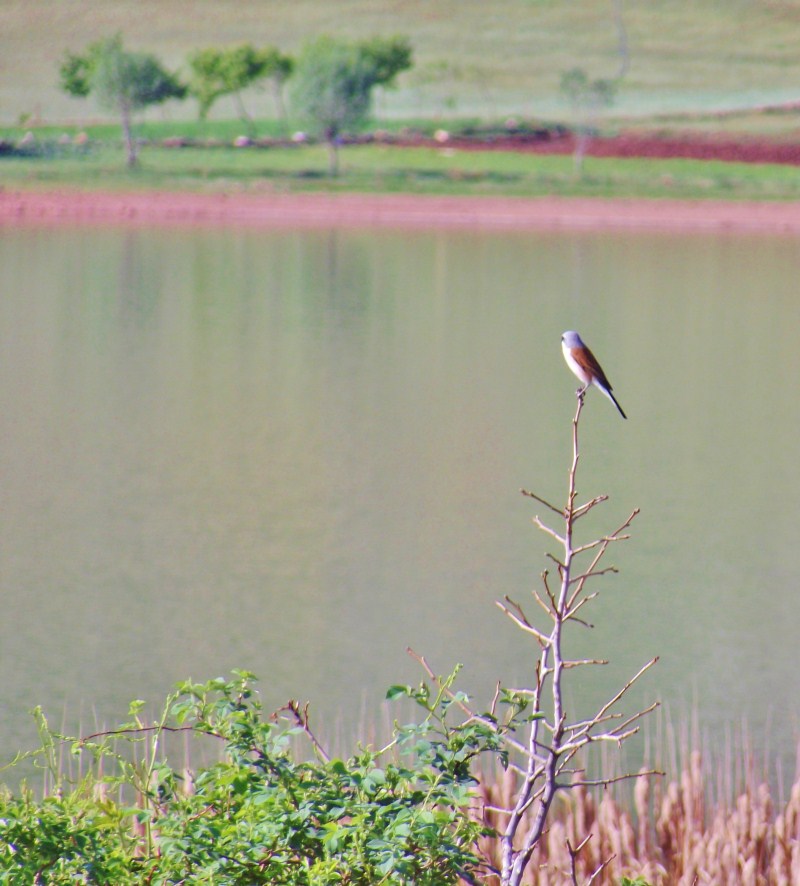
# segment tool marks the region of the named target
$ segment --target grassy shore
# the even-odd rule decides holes
[[[577,175],[571,156],[435,147],[407,147],[373,144],[343,147],[341,176],[328,178],[326,149],[319,145],[238,148],[218,146],[166,147],[156,143],[142,149],[140,167],[130,172],[124,168],[121,146],[111,139],[92,137],[87,145],[61,144],[53,137],[41,137],[29,150],[0,158],[0,184],[7,189],[79,188],[84,189],[270,193],[307,191],[539,197],[544,195],[739,200],[796,200],[800,195],[800,177],[792,165],[737,163],[708,160],[586,157],[582,172]]]

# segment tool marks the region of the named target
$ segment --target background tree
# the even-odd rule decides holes
[[[188,89],[199,102],[199,116],[202,121],[206,118],[214,102],[222,96],[231,95],[235,98],[241,119],[247,124],[249,134],[254,135],[254,126],[252,118],[245,108],[241,92],[264,78],[272,78],[279,115],[285,120],[286,116],[282,95],[282,86],[293,70],[293,60],[273,47],[258,49],[251,44],[243,44],[239,46],[224,48],[208,48],[196,51],[188,59],[193,74]]]
[[[398,74],[412,66],[412,49],[406,37],[378,38],[355,42],[340,40],[327,36],[323,36],[306,45],[298,60],[296,72],[293,78],[292,101],[295,108],[319,130],[329,146],[330,170],[332,176],[338,174],[338,142],[343,131],[361,126],[371,110],[373,88],[377,86],[391,86]]]
[[[600,78],[591,80],[583,68],[575,67],[562,74],[560,88],[571,104],[577,120],[577,135],[573,158],[576,175],[582,174],[583,160],[596,119],[600,108],[610,106],[614,101],[616,89],[615,81]]]
[[[601,108],[610,106],[615,101],[617,90],[626,75],[630,65],[630,55],[627,32],[623,16],[621,0],[611,0],[612,17],[617,36],[617,51],[619,58],[619,66],[615,77],[611,79],[598,78],[591,81],[584,68],[574,67],[561,75],[560,89],[570,102],[577,120],[577,135],[573,158],[575,171],[578,176],[582,175],[583,160],[598,113]]]
[[[187,89],[175,76],[164,69],[156,57],[150,54],[124,51],[122,38],[120,34],[91,44],[83,54],[67,53],[60,68],[60,85],[68,93],[79,98],[94,94],[100,106],[117,112],[120,116],[126,148],[128,167],[134,167],[137,162],[136,146],[132,131],[132,117],[135,112],[153,104],[158,104],[172,98],[183,99]]]
[[[375,84],[379,86],[391,86],[399,73],[411,67],[412,63],[412,49],[408,39],[402,36],[384,37],[377,36],[358,42],[357,47],[366,60],[374,67]]]
[[[284,87],[286,82],[293,73],[295,66],[295,61],[291,56],[282,54],[277,50],[272,50],[273,55],[270,61],[268,77],[272,85],[272,89],[278,117],[283,122],[284,128],[288,130],[288,116],[284,99]]]

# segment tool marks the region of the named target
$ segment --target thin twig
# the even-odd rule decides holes
[[[490,708],[490,714],[493,718],[495,715],[497,706],[501,692],[501,683],[498,681],[496,684],[495,691]]]
[[[159,724],[149,726],[129,727],[97,732],[77,739],[79,744],[85,744],[99,738],[115,737],[128,734],[142,734],[158,732],[178,733],[185,732],[192,732],[224,740],[226,737],[211,730],[199,728],[191,725],[173,727]]]
[[[482,805],[482,809],[507,815],[510,815],[512,810],[502,807],[496,806],[489,804],[485,803]]]
[[[278,709],[273,716],[279,715],[281,712],[285,711],[291,714],[292,718],[307,736],[319,757],[325,762],[330,762],[330,757],[313,732],[310,727],[308,711],[309,705],[307,702],[301,710],[299,703],[294,700],[289,700],[285,705]]]
[[[578,582],[584,582],[589,578],[603,576],[610,573],[615,574],[620,570],[615,566],[611,566],[603,569],[588,571],[570,579],[571,584]]]
[[[510,608],[500,601],[496,601],[496,605],[519,627],[524,631],[535,636],[539,643],[543,645],[549,643],[549,637],[531,625],[524,616],[512,612]]]
[[[469,718],[486,726],[496,733],[500,733],[504,730],[489,717],[478,714],[463,702],[463,696],[455,693],[444,684],[428,663],[425,657],[415,652],[411,647],[407,647],[406,652],[419,663],[440,691],[444,692]],[[527,748],[510,735],[504,733],[504,741],[512,748],[522,754],[527,754]]]
[[[582,607],[592,600],[597,597],[599,592],[594,592],[587,595],[572,606],[572,597],[568,603],[568,610],[564,617],[569,617],[574,618],[574,614]]]
[[[590,665],[605,665],[609,664],[609,661],[605,659],[584,659],[582,660],[563,660],[562,666],[566,669]]]
[[[535,589],[532,589],[532,594],[535,600],[548,616],[552,617],[552,611],[542,599],[539,594]],[[546,591],[549,593],[549,589],[547,585],[547,573],[545,572],[542,576]]]
[[[563,509],[556,507],[546,500],[533,492],[522,488],[520,491],[523,495],[534,499],[542,504],[559,516],[563,518],[565,515]]]
[[[640,777],[655,776],[663,777],[666,772],[656,769],[639,770],[634,773],[626,773],[605,778],[582,780],[579,784],[582,787],[605,787],[609,785],[633,779]],[[578,787],[578,784],[573,785],[561,785],[561,787],[567,789],[573,787]]]
[[[623,730],[628,728],[633,723],[652,712],[660,707],[660,702],[657,701],[652,703],[647,707],[641,710],[622,722],[615,730]]]
[[[602,494],[579,506],[573,510],[573,520],[575,520],[582,516],[597,505],[608,500],[608,494]]]
[[[591,875],[589,879],[586,884],[586,886],[590,886],[595,880],[616,857],[616,854],[612,854],[611,856],[602,862]]]
[[[559,606],[554,591],[550,588],[549,583],[545,582],[545,589],[552,608],[551,611],[551,618],[558,618]],[[563,574],[563,570],[560,566],[559,572]]]
[[[576,864],[577,856],[591,838],[592,834],[590,833],[581,841],[574,850],[568,838],[565,842],[570,858],[570,873],[573,886],[578,886]]]
[[[611,712],[602,717],[593,717],[589,719],[578,721],[572,724],[568,724],[565,729],[576,734],[584,732],[590,728],[594,728],[608,722],[615,720],[621,720],[624,715],[619,712]]]
[[[603,716],[631,687],[645,672],[658,662],[660,657],[656,656],[643,666],[614,696],[599,709],[597,716]]]

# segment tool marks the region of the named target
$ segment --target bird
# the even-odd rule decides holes
[[[592,384],[613,402],[623,419],[628,418],[612,392],[612,387],[599,363],[591,351],[585,344],[577,332],[571,330],[563,333],[561,338],[563,355],[567,364],[571,370],[583,384],[583,388],[578,392],[582,395]]]

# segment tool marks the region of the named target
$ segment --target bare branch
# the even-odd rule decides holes
[[[590,733],[584,736],[580,743],[571,743],[570,747],[580,744],[585,745],[596,743],[606,743],[621,744],[627,738],[631,737],[638,732],[638,727],[627,731],[618,733],[614,732],[599,733],[595,734]]]
[[[617,702],[645,672],[658,662],[659,658],[658,656],[652,659],[641,668],[614,696],[599,709],[597,716],[603,716],[610,708],[614,706]]]
[[[80,737],[77,742],[82,745],[101,738],[107,738],[125,735],[145,734],[157,732],[175,733],[192,732],[224,740],[224,736],[211,730],[199,728],[193,725],[179,726],[172,727],[160,724],[155,724],[150,726],[128,727],[97,732],[89,735]]]
[[[532,593],[535,600],[548,616],[552,616],[552,611],[542,599],[537,591],[533,588]],[[543,581],[546,589],[549,595],[549,589],[547,585],[547,575],[546,571],[543,575]]]
[[[617,854],[613,854],[603,861],[595,870],[591,875],[585,886],[591,886],[591,884],[595,882],[596,878],[601,875],[604,869],[613,861]]]
[[[546,579],[544,581],[545,589],[552,608],[549,613],[552,618],[558,618],[557,614],[559,610],[555,594],[550,587]],[[559,571],[564,572],[561,568]]]
[[[597,505],[608,500],[608,494],[603,494],[598,496],[597,496],[584,504],[575,508],[572,513],[573,520],[576,520],[587,513]]]
[[[614,712],[601,717],[593,717],[589,719],[579,721],[565,726],[565,731],[576,733],[584,732],[590,728],[594,728],[608,722],[615,720],[621,720],[624,715],[618,712]]]
[[[289,700],[285,705],[277,710],[272,716],[276,718],[280,713],[285,711],[289,713],[294,721],[303,731],[310,741],[315,751],[324,762],[330,762],[330,757],[316,737],[310,728],[308,711],[309,705],[307,702],[302,709],[297,701],[293,700]]]
[[[585,659],[583,660],[567,660],[563,661],[562,666],[566,669],[589,665],[607,665],[610,661],[603,659]]]
[[[558,508],[534,492],[522,488],[520,491],[522,495],[532,498],[545,506],[560,517],[564,518],[565,516],[563,509]]]
[[[635,508],[626,520],[613,532],[601,538],[575,548],[572,554],[578,554],[596,547],[602,545],[606,548],[611,542],[626,540],[631,537],[626,534],[622,534],[631,524],[633,520],[640,512],[640,508]]]
[[[558,542],[563,545],[565,543],[565,539],[555,531],[542,522],[538,516],[534,516],[531,521],[541,530],[552,537]]]
[[[530,624],[521,612],[518,614],[512,611],[509,607],[500,601],[496,601],[496,605],[519,627],[536,638],[540,644],[544,645],[549,644],[550,638],[534,627]],[[512,601],[508,600],[512,605],[517,606]]]
[[[456,696],[443,682],[430,666],[424,656],[417,654],[411,647],[407,647],[406,652],[418,662],[438,688],[454,701],[457,706],[471,718],[481,719],[463,700],[463,696]]]
[[[512,810],[502,807],[496,806],[489,804],[483,804],[482,807],[485,810],[495,812],[502,814],[510,815],[512,812]]]
[[[577,582],[584,582],[589,578],[602,576],[610,573],[615,574],[620,570],[615,566],[611,566],[603,569],[588,571],[580,575],[570,579],[570,584],[573,584]]]
[[[587,576],[594,571],[609,545],[612,541],[621,540],[626,540],[630,536],[621,534],[629,525],[639,512],[637,507],[622,525],[612,534],[594,543],[584,546],[583,550],[587,550],[593,547],[600,546],[600,548],[585,572]],[[582,592],[586,579],[586,578],[579,580],[575,589],[569,599],[568,607],[572,604]]]
[[[630,535],[622,535],[618,536],[614,535],[608,535],[576,547],[573,551],[573,555],[577,555],[601,546],[606,546],[615,541],[620,541],[629,539]]]
[[[572,424],[572,460],[568,470],[567,504],[561,510],[534,492],[521,491],[564,520],[562,530],[546,525],[538,515],[532,518],[534,525],[557,542],[561,550],[545,555],[557,568],[558,586],[547,569],[541,575],[543,588],[531,591],[536,602],[547,617],[546,628],[533,625],[519,603],[507,596],[496,604],[518,627],[537,641],[539,647],[532,686],[505,692],[525,698],[532,716],[526,721],[524,741],[517,741],[509,732],[518,725],[515,706],[511,704],[505,725],[489,724],[514,754],[508,765],[520,780],[505,805],[485,805],[483,809],[507,817],[500,834],[500,886],[520,886],[535,847],[547,828],[548,816],[557,791],[585,785],[605,785],[642,775],[638,773],[586,781],[579,753],[593,742],[612,742],[618,745],[638,732],[640,719],[656,707],[657,703],[626,717],[612,708],[657,659],[651,660],[589,718],[568,724],[563,699],[565,674],[580,667],[609,664],[605,658],[569,658],[564,649],[564,630],[570,620],[586,627],[593,626],[582,617],[582,609],[597,596],[597,590],[587,594],[587,581],[618,572],[616,566],[600,567],[600,563],[611,543],[628,539],[627,529],[639,512],[637,508],[614,532],[576,546],[573,537],[576,521],[609,498],[604,493],[578,505],[576,481],[579,462],[579,424],[586,388],[578,390],[576,409]],[[425,660],[411,651],[442,693],[454,700],[473,719],[486,723],[490,718],[478,716],[435,675]],[[577,860],[592,835],[582,837],[575,848],[569,843],[571,881],[577,886]],[[598,880],[614,856],[601,863],[590,877],[589,884]],[[490,706],[493,719],[503,694],[499,683]],[[585,554],[579,565],[575,558]]]
[[[411,647],[407,647],[406,652],[417,661],[438,689],[446,695],[467,715],[469,719],[478,722],[499,734],[503,734],[504,729],[490,718],[479,714],[474,711],[463,701],[463,697],[453,692],[432,669],[425,657],[415,652]],[[508,734],[504,734],[504,740],[512,749],[524,755],[528,753],[526,746]]]
[[[507,768],[513,771],[521,777],[524,778],[527,776],[527,769],[526,769],[520,765],[516,764],[513,760],[509,760]]]
[[[641,777],[652,776],[658,776],[662,777],[666,774],[663,771],[654,769],[639,770],[635,773],[626,773],[606,778],[592,779],[579,782],[581,787],[605,787],[609,785]],[[578,785],[562,785],[563,788],[568,789],[579,786]]]
[[[632,724],[660,707],[660,702],[656,701],[646,707],[622,722],[614,731],[627,729]]]
[[[598,596],[598,592],[594,592],[587,595],[573,605],[574,595],[569,599],[567,611],[564,618],[574,618],[574,614],[582,607]],[[588,626],[593,627],[593,624]]]
[[[496,712],[497,706],[501,692],[501,683],[498,681],[496,684],[495,691],[490,708],[490,712],[491,716],[495,716]]]
[[[577,617],[572,613],[566,613],[564,619],[565,620],[571,620],[576,622],[582,626],[588,629],[594,629],[594,624],[588,622],[582,619]]]
[[[566,845],[570,858],[570,875],[573,886],[578,886],[578,882],[576,864],[577,857],[581,850],[588,842],[591,838],[592,834],[590,832],[579,844],[574,850],[568,838],[566,841]]]
[[[625,76],[628,70],[630,62],[630,56],[627,31],[622,13],[622,9],[621,0],[612,0],[612,5],[613,15],[617,31],[618,53],[620,57],[620,65],[616,77],[620,80]]]

